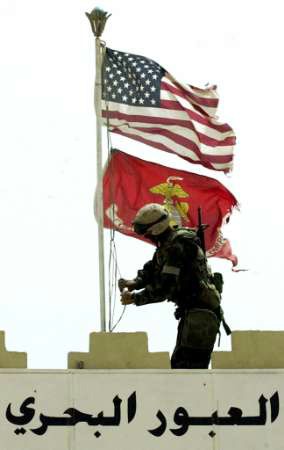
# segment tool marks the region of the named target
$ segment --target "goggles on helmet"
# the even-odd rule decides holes
[[[133,222],[133,227],[136,234],[140,235],[144,235],[147,233],[148,229],[157,224],[161,222],[168,217],[168,214],[165,212],[162,216],[157,219],[157,220],[147,224],[143,224],[135,222]]]

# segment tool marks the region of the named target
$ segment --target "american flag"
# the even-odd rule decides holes
[[[231,127],[227,124],[218,122],[215,115],[218,104],[218,99],[215,86],[202,89],[190,85],[179,83],[156,62],[142,56],[121,52],[106,48],[103,66],[102,113],[104,123],[113,132],[144,143],[161,150],[176,154],[190,162],[203,165],[207,168],[227,172],[232,170],[233,150],[235,142],[235,135]]]

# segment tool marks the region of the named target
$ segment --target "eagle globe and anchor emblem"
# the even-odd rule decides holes
[[[189,194],[175,181],[182,181],[183,178],[176,176],[171,176],[166,179],[166,181],[150,188],[149,190],[152,194],[156,194],[164,197],[163,204],[170,214],[171,216],[171,225],[185,226],[189,224],[189,203],[181,200],[189,197]],[[118,206],[113,202],[106,211],[106,215],[111,221],[117,230],[123,232],[133,232],[133,228],[125,224],[119,216]]]

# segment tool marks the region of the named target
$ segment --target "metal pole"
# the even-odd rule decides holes
[[[101,101],[101,60],[102,62],[101,53],[101,43],[98,36],[96,39],[96,69],[95,92],[96,127],[96,136],[97,158],[97,204],[98,226],[98,237],[99,259],[99,274],[100,296],[100,315],[101,331],[106,331],[106,313],[105,290],[105,277],[104,244],[103,213],[104,215],[103,206],[103,188],[102,165],[102,146]]]
[[[101,331],[106,331],[106,313],[105,290],[105,272],[104,249],[104,235],[103,220],[104,216],[103,203],[103,186],[102,163],[102,131],[101,108],[102,86],[101,72],[102,68],[102,49],[100,37],[104,29],[105,23],[109,16],[107,13],[96,7],[90,14],[86,13],[91,25],[93,33],[96,37],[96,67],[95,90],[94,96],[96,117],[96,137],[97,159],[97,210],[98,232],[99,265],[100,306],[100,317]]]

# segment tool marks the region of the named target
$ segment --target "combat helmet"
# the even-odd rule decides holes
[[[138,211],[133,221],[134,230],[138,235],[142,235],[157,236],[161,234],[169,227],[170,219],[170,215],[166,208],[160,204],[152,203],[144,206]]]

